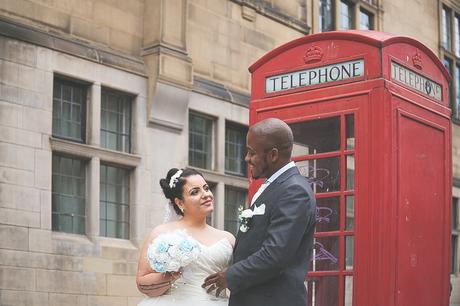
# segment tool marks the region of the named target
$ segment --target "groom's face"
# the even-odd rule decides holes
[[[245,157],[245,161],[247,162],[253,178],[256,179],[265,177],[269,177],[270,171],[270,164],[267,157],[268,156],[264,144],[256,134],[251,131],[249,131],[247,135],[247,153]]]

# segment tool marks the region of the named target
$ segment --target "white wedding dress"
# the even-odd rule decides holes
[[[147,297],[137,306],[169,306],[173,305],[178,306],[228,306],[228,298],[224,296],[218,298],[212,294],[207,294],[205,289],[201,287],[206,277],[223,269],[229,266],[231,262],[233,249],[229,241],[224,238],[209,246],[204,245],[198,242],[201,247],[201,252],[197,260],[185,267],[182,273],[182,277],[177,280],[169,291],[163,295],[158,297]]]

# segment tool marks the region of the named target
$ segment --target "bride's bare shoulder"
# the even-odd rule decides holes
[[[231,233],[227,231],[221,230],[214,228],[214,229],[218,234],[221,238],[222,239],[227,239],[230,243],[233,247],[235,243],[235,236]]]
[[[172,231],[179,228],[179,225],[177,221],[173,221],[175,222],[172,222],[161,224],[155,227],[151,232],[149,236],[150,239],[153,239],[161,234]]]

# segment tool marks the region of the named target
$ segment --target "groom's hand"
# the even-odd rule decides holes
[[[227,269],[225,269],[218,272],[207,277],[201,287],[207,289],[208,294],[215,290],[216,290],[216,297],[218,297],[222,291],[226,289],[227,287],[227,282],[225,274],[226,270]]]

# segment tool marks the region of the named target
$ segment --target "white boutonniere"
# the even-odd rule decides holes
[[[250,226],[250,222],[253,216],[257,215],[261,215],[265,214],[265,204],[261,204],[259,207],[255,206],[253,210],[251,209],[246,209],[242,206],[239,207],[239,216],[238,218],[240,222],[240,228],[239,228],[241,232],[246,232],[249,230]]]

